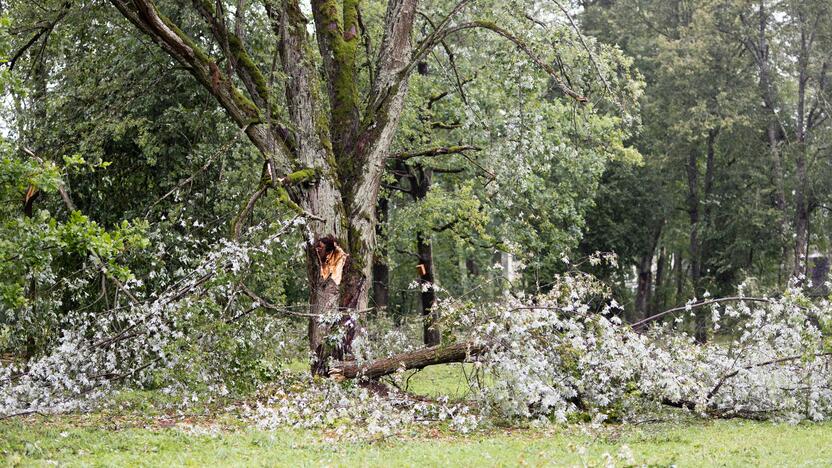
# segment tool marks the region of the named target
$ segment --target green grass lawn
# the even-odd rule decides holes
[[[544,429],[495,429],[462,436],[439,426],[416,430],[392,438],[349,442],[334,439],[327,431],[288,429],[269,431],[252,428],[232,414],[221,413],[217,416],[167,416],[141,404],[155,397],[137,392],[120,397],[132,409],[87,415],[37,416],[0,421],[0,464],[12,466],[226,466],[437,466],[604,466],[608,456],[618,466],[627,466],[627,461],[618,454],[630,450],[634,464],[659,466],[832,466],[832,424],[807,424],[793,425],[739,421],[689,421],[685,423],[655,423],[636,425],[606,425],[598,428],[582,425],[556,426]],[[459,366],[437,367],[414,375],[410,382],[410,389],[426,395],[447,394],[463,398],[464,393]]]
[[[832,425],[786,425],[730,421],[679,425],[609,426],[593,430],[572,426],[540,430],[493,431],[460,437],[438,431],[391,439],[363,442],[336,442],[327,439],[326,434],[296,430],[265,431],[248,429],[220,430],[205,426],[176,425],[172,427],[111,429],[102,421],[101,427],[84,427],[63,418],[35,419],[0,422],[0,459],[8,465],[43,466],[55,463],[70,466],[240,466],[443,466],[602,465],[608,452],[619,467],[627,464],[616,456],[624,446],[629,447],[637,464],[693,466],[832,466]]]

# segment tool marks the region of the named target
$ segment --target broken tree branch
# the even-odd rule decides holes
[[[65,205],[70,212],[75,211],[77,209],[74,203],[70,197],[62,181],[57,188],[62,199]],[[31,149],[27,147],[23,147],[23,151],[41,165],[45,163],[43,159],[39,156]]]
[[[462,362],[483,352],[486,348],[485,344],[478,344],[469,341],[445,346],[436,346],[399,354],[367,363],[345,362],[336,363],[330,370],[330,377],[339,380],[361,377],[369,379],[375,379],[401,370],[420,369],[432,365],[456,362]]]

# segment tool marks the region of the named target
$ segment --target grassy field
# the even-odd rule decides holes
[[[323,466],[516,466],[522,464],[537,466],[603,465],[609,455],[618,467],[631,464],[694,466],[832,466],[832,425],[804,425],[792,426],[763,423],[733,422],[696,423],[682,426],[657,424],[621,427],[612,426],[590,430],[574,426],[544,430],[498,431],[459,437],[438,431],[401,438],[358,443],[329,442],[325,434],[295,430],[264,431],[247,429],[225,430],[206,425],[177,424],[170,427],[125,428],[87,427],[76,419],[22,420],[0,423],[0,460],[11,466],[44,466],[52,464],[71,466]],[[633,458],[619,456],[629,448]]]
[[[610,459],[615,465],[692,466],[832,466],[832,424],[810,424],[792,425],[738,421],[690,422],[683,424],[657,423],[623,426],[609,425],[598,428],[580,425],[561,426],[544,429],[495,429],[463,436],[438,428],[430,428],[392,438],[358,442],[335,441],[326,432],[289,429],[270,431],[253,429],[231,415],[207,417],[175,417],[149,412],[142,415],[99,414],[52,417],[36,416],[0,421],[0,463],[11,466],[207,466],[518,466],[602,466]],[[411,388],[424,393],[455,392],[458,371],[450,367],[423,371],[411,380]]]

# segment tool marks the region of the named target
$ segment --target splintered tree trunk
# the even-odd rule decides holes
[[[434,277],[432,245],[430,239],[425,240],[422,234],[417,234],[417,251],[420,262],[418,266],[419,280],[422,289],[420,293],[420,302],[423,321],[423,340],[425,345],[430,346],[434,346],[439,344],[441,340],[441,336],[438,326],[438,315],[435,310],[436,302],[436,291],[434,287],[435,277]]]
[[[423,322],[423,341],[425,345],[430,346],[438,345],[442,337],[438,327],[438,313],[435,309],[436,302],[435,277],[433,262],[432,240],[429,233],[418,232],[416,236],[416,253],[418,258],[417,271],[421,288],[420,295],[420,306]],[[415,164],[409,168],[408,178],[410,186],[410,192],[415,202],[426,198],[432,185],[432,169],[424,167],[420,164]]]

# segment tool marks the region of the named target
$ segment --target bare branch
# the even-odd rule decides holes
[[[276,137],[268,126],[261,124],[261,111],[252,101],[244,97],[243,93],[233,84],[231,77],[221,71],[214,60],[190,37],[168,18],[161,14],[151,0],[109,0],[123,16],[156,42],[163,50],[180,63],[196,78],[198,82],[212,94],[232,119],[240,128],[244,128],[250,140],[265,157],[276,156],[277,169],[282,175],[291,171],[290,162],[293,158],[292,151],[286,142],[291,139],[284,135]]]
[[[771,303],[772,301],[766,298],[738,296],[736,297],[728,297],[709,300],[677,307],[658,313],[644,319],[631,324],[630,326],[635,329],[669,314],[681,311],[686,311],[691,309],[718,303],[727,302],[756,302]]]
[[[714,395],[718,392],[727,380],[736,376],[743,370],[746,370],[794,361],[802,359],[806,357],[805,355],[797,355],[795,356],[790,356],[771,360],[750,365],[745,366],[722,376],[718,382],[709,392],[707,396],[707,400],[711,400]],[[817,353],[812,356],[814,357],[823,357],[832,356],[832,352],[825,352],[823,353]]]
[[[407,160],[416,157],[431,157],[452,154],[459,154],[465,151],[480,151],[481,148],[469,145],[458,145],[460,146],[439,147],[413,152],[403,152],[394,155],[391,157],[402,160]]]
[[[445,41],[441,40],[441,44],[446,53],[453,72],[457,89],[464,104],[468,104],[466,96],[464,92],[463,83],[460,78],[459,72],[455,60],[455,56],[451,49]],[[425,14],[417,10],[417,14],[424,18],[426,22],[432,26],[434,32],[437,30],[435,23]]]
[[[591,50],[586,42],[584,37],[579,28],[566,8],[564,8],[558,0],[552,0],[566,16],[584,48],[587,52],[588,56],[594,67],[599,77],[602,81],[606,89],[611,95],[613,94],[610,86],[597,63]]]
[[[61,6],[61,8],[57,15],[53,20],[45,22],[40,22],[37,28],[37,32],[20,48],[15,53],[7,63],[9,70],[13,70],[17,62],[23,55],[23,54],[42,38],[44,38],[44,46],[45,46],[48,36],[61,20],[69,13],[71,6],[71,1],[65,1]]]
[[[537,66],[545,71],[548,75],[554,79],[557,87],[565,94],[582,104],[588,101],[586,97],[572,90],[552,66],[545,62],[533,51],[529,45],[510,32],[498,26],[494,23],[485,21],[472,21],[449,27],[438,32],[435,37],[426,39],[415,54],[413,59],[410,65],[409,70],[413,69],[418,61],[422,59],[439,41],[450,35],[461,31],[475,29],[485,29],[491,31],[512,42],[532,60]]]

